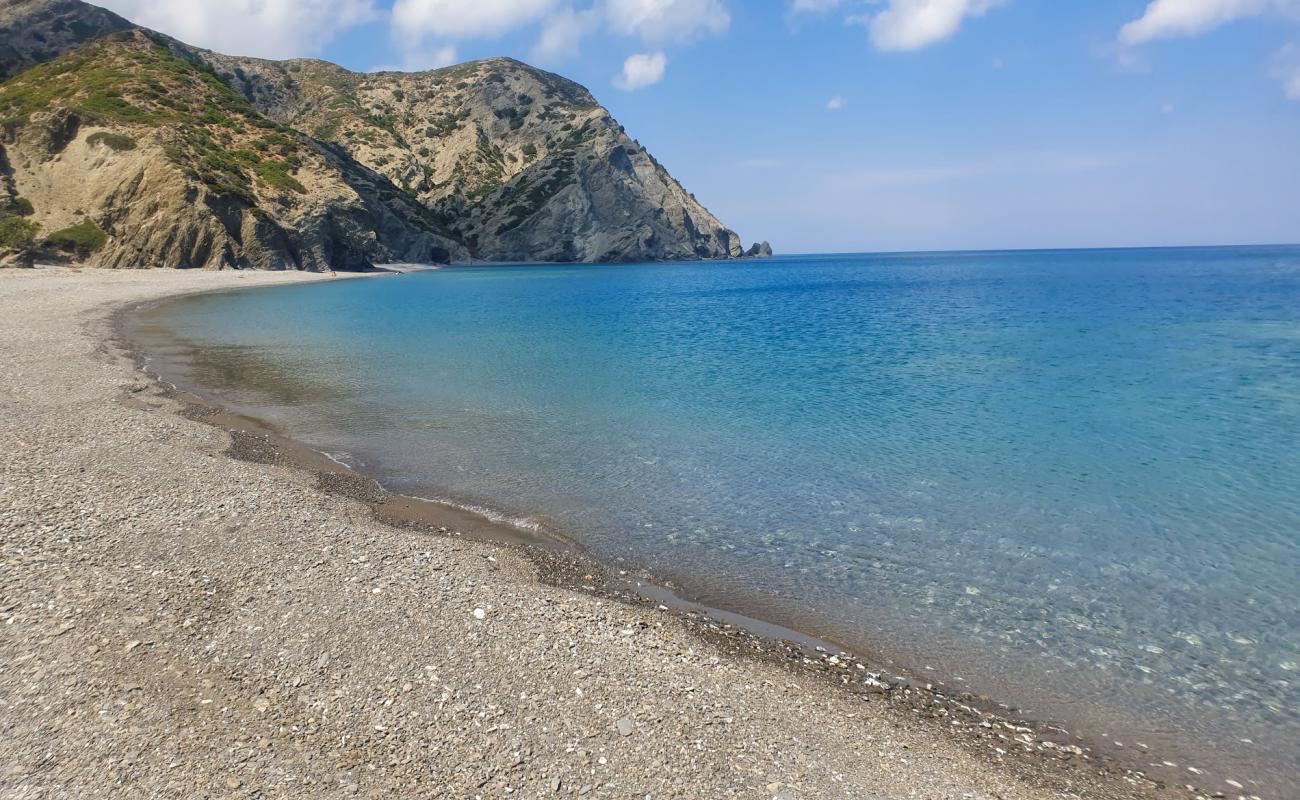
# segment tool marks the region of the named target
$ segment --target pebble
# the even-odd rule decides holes
[[[837,649],[788,660],[778,644],[763,650],[732,628],[580,593],[574,579],[604,587],[605,576],[580,558],[535,561],[563,578],[550,586],[530,580],[523,560],[447,529],[450,539],[383,525],[342,495],[322,496],[311,478],[274,465],[222,457],[232,442],[256,455],[267,444],[167,413],[175,401],[145,384],[122,403],[123,388],[143,383],[129,361],[110,358],[110,336],[93,321],[102,309],[175,292],[313,279],[289,273],[52,269],[0,274],[0,375],[5,413],[0,416],[0,577],[4,584],[5,668],[0,670],[5,750],[0,785],[39,788],[48,797],[305,797],[364,796],[704,798],[957,798],[973,786],[979,798],[1060,800],[1044,787],[1062,776],[1088,800],[1133,800],[1137,790],[1094,769],[1058,766],[1060,750],[1002,767],[970,754],[954,737],[1019,749],[963,712],[938,722],[918,690],[906,694]],[[493,626],[465,626],[465,605],[479,622],[497,610]],[[955,717],[965,722],[958,733],[938,732]],[[46,634],[73,619],[78,623],[55,638]]]

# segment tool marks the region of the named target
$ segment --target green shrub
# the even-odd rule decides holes
[[[30,248],[35,242],[40,226],[34,221],[15,216],[0,220],[0,248],[23,250]]]
[[[446,136],[458,130],[460,126],[458,117],[451,115],[445,115],[432,121],[432,124],[425,128],[425,137],[432,138]]]
[[[285,162],[269,161],[263,161],[255,167],[257,174],[271,187],[284,191],[290,191],[301,194],[306,192],[306,188],[288,172],[289,166]]]
[[[97,119],[128,124],[144,124],[150,122],[152,118],[149,113],[137,107],[122,97],[120,91],[115,89],[93,91],[80,101],[81,108]]]
[[[112,150],[120,152],[134,150],[137,146],[136,142],[132,137],[120,134],[105,132],[96,132],[87,137],[87,143],[93,146],[102,144]]]
[[[50,245],[63,250],[83,254],[91,253],[103,247],[107,241],[107,234],[92,220],[85,218],[81,223],[50,234],[45,240]]]
[[[18,216],[30,216],[36,212],[32,203],[29,199],[22,197],[17,197],[13,200]]]
[[[206,125],[234,126],[233,121],[227,116],[223,112],[220,108],[212,104],[205,104],[199,118],[200,122]]]

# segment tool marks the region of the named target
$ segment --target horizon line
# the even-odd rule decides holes
[[[1099,251],[1153,250],[1257,248],[1273,248],[1300,247],[1300,241],[1291,242],[1236,243],[1220,244],[1127,245],[1010,247],[868,250],[807,251],[803,252],[796,251],[776,253],[768,258],[802,257],[810,256],[877,255],[911,255],[985,253],[1079,252]],[[742,261],[763,259],[743,259],[724,259]]]

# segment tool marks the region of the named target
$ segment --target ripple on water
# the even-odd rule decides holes
[[[702,599],[882,650],[966,679],[971,687],[1058,719],[1148,743],[1180,739],[1212,762],[1241,762],[1273,785],[1294,788],[1300,736],[1300,581],[1300,250],[1293,248],[1210,249],[785,258],[762,263],[452,270],[373,281],[315,285],[192,298],[148,310],[152,327],[183,331],[183,346],[157,351],[161,370],[205,386],[395,485],[478,509],[527,509],[510,519],[526,528],[543,518],[608,558],[625,558],[677,579]]]

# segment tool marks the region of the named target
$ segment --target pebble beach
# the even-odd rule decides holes
[[[547,565],[526,550],[455,535],[387,522],[356,492],[334,491],[316,473],[270,459],[232,458],[232,432],[179,413],[186,405],[144,374],[113,334],[115,313],[176,294],[326,279],[319,274],[46,268],[0,272],[0,797],[324,797],[913,798],[992,799],[1241,796],[1233,787],[1156,782],[1101,757],[1043,744],[1033,733],[971,711],[965,718],[921,694],[854,691],[833,671],[737,646],[681,614],[543,577]]]

